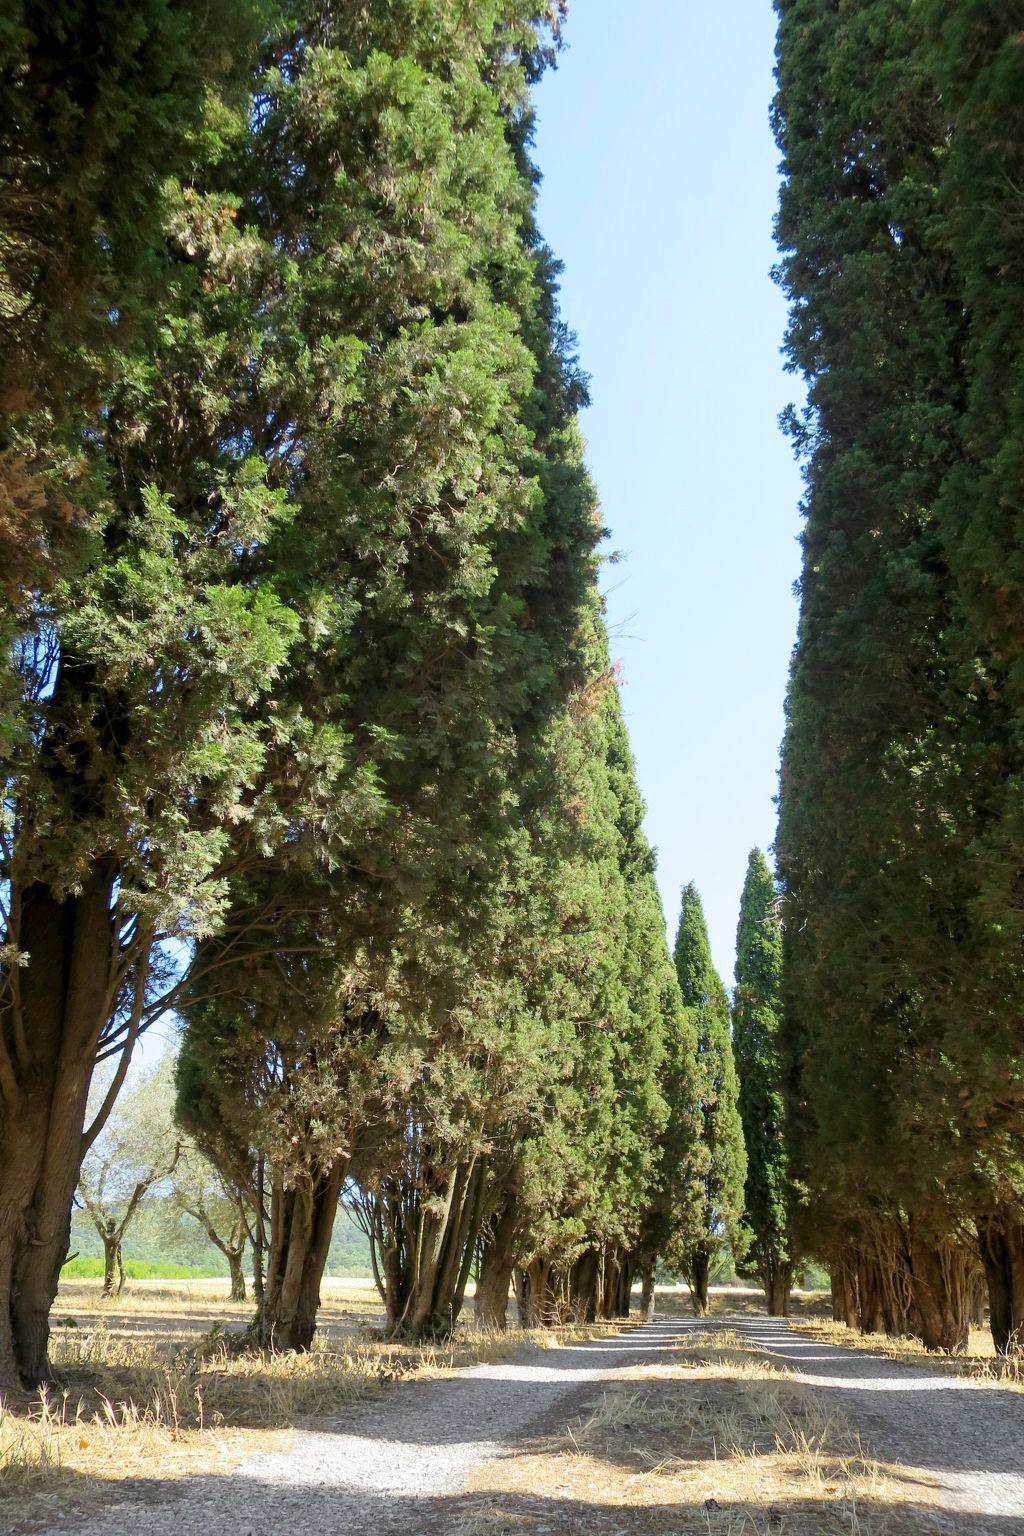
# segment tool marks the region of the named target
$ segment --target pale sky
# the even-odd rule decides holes
[[[778,154],[769,127],[775,20],[770,0],[731,0],[728,10],[688,0],[649,0],[628,12],[612,0],[573,0],[561,62],[537,89],[541,231],[565,265],[561,308],[578,335],[582,365],[591,374],[593,403],[582,422],[613,548],[626,558],[605,572],[613,655],[624,663],[623,699],[670,929],[674,936],[681,885],[695,879],[704,899],[716,965],[731,984],[738,905],[749,849],[773,840],[784,692],[796,621],[800,476],[777,414],[800,390],[780,359],[786,303],[771,279]]]

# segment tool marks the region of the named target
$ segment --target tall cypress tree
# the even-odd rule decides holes
[[[710,1266],[715,1255],[730,1246],[738,1257],[742,1251],[741,1225],[746,1158],[739,1108],[739,1089],[731,1039],[728,995],[712,961],[703,907],[695,884],[684,886],[674,957],[684,1009],[688,1012],[697,1041],[698,1089],[701,1111],[701,1138],[707,1162],[701,1178],[701,1237],[677,1257],[687,1275],[695,1308],[700,1316],[708,1311],[708,1286]]]
[[[741,900],[737,937],[736,981],[732,1009],[734,1054],[739,1082],[739,1105],[747,1157],[743,1218],[751,1236],[746,1262],[763,1286],[770,1315],[787,1316],[793,1268],[793,1244],[790,1215],[791,1195],[785,1137],[785,1103],[781,1041],[782,934],[776,885],[761,849],[751,850]]]

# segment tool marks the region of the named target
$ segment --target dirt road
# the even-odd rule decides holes
[[[78,1510],[64,1509],[50,1536],[206,1536],[278,1536],[309,1531],[319,1536],[400,1532],[407,1536],[458,1530],[461,1496],[468,1476],[491,1458],[563,1429],[605,1385],[632,1367],[670,1361],[673,1348],[702,1325],[673,1317],[612,1338],[547,1350],[531,1347],[504,1362],[467,1368],[442,1378],[412,1380],[338,1418],[296,1432],[291,1450],[251,1459],[226,1476],[197,1476],[175,1481],[137,1480],[109,1491],[113,1503],[83,1482]],[[864,1436],[866,1450],[888,1462],[903,1462],[909,1484],[926,1482],[949,1517],[938,1516],[935,1531],[1024,1533],[1024,1394],[920,1370],[860,1352],[819,1344],[771,1320],[738,1317],[714,1321],[753,1342],[805,1385],[830,1396]],[[568,1500],[543,1528],[559,1535],[585,1529]]]

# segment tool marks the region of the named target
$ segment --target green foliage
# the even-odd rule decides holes
[[[725,1243],[740,1257],[743,1249],[741,1226],[746,1158],[738,1101],[739,1091],[731,1037],[728,995],[712,961],[706,923],[698,890],[692,883],[684,887],[674,958],[682,1001],[696,1040],[701,1143],[707,1160],[700,1174],[700,1234],[688,1253],[700,1250],[710,1258]],[[692,1266],[686,1251],[670,1256],[676,1267],[686,1270]]]
[[[1024,1188],[1020,1015],[1020,656],[1017,619],[1021,561],[1015,508],[1021,461],[1019,297],[1021,285],[1017,185],[1022,87],[1019,17],[986,0],[898,7],[875,2],[848,12],[818,0],[781,2],[776,124],[786,172],[778,223],[782,280],[791,301],[790,364],[808,379],[808,411],[792,423],[807,482],[800,630],[787,707],[778,852],[785,918],[785,1046],[793,1168],[811,1201],[802,1220],[811,1249],[821,1255],[895,1230],[900,1251],[924,1255],[1002,1205],[1019,1216]]]
[[[739,1084],[739,1109],[747,1158],[743,1219],[753,1238],[745,1261],[770,1289],[772,1275],[793,1259],[790,1212],[791,1198],[786,1141],[786,1113],[781,1033],[782,934],[776,885],[761,849],[751,851],[742,895],[737,935],[737,955],[732,1013],[732,1042]]]
[[[128,1258],[123,1262],[127,1279],[177,1279],[184,1280],[216,1277],[221,1271],[212,1266],[191,1266],[164,1259],[151,1260]],[[61,1274],[62,1279],[102,1279],[104,1274],[104,1263],[102,1257],[91,1257],[77,1256],[62,1265]]]

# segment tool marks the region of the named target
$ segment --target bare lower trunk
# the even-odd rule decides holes
[[[513,1200],[509,1199],[502,1210],[489,1220],[484,1230],[479,1273],[474,1302],[474,1317],[477,1327],[505,1330],[510,1287],[515,1261],[516,1208]]]
[[[920,1337],[928,1349],[950,1353],[964,1352],[968,1343],[973,1259],[965,1248],[948,1240],[939,1240],[911,1225],[908,1246],[915,1310],[920,1327]]]
[[[106,1299],[113,1295],[115,1284],[115,1275],[120,1244],[119,1240],[116,1236],[108,1237],[103,1235],[104,1259],[104,1275],[101,1295]]]
[[[859,1327],[862,1334],[875,1333],[883,1330],[882,1283],[879,1264],[873,1253],[860,1248],[857,1254],[857,1276],[859,1303]]]
[[[276,1180],[273,1192],[272,1231],[264,1298],[256,1319],[256,1332],[264,1347],[305,1352],[312,1344],[320,1301],[320,1288],[347,1163],[342,1159],[325,1173],[308,1177],[287,1190]]]
[[[596,1320],[599,1310],[599,1266],[597,1250],[589,1249],[573,1265],[570,1280],[570,1295],[573,1316],[580,1322],[590,1323]]]
[[[31,958],[17,979],[17,1019],[13,1023],[15,1075],[7,1074],[3,1089],[3,1126],[0,1135],[0,1392],[22,1384],[32,1387],[48,1379],[49,1314],[69,1245],[71,1207],[80,1167],[87,1102],[99,1036],[108,1018],[112,931],[109,911],[115,868],[110,861],[98,865],[78,895],[58,901],[42,884],[20,892],[18,944]]]
[[[687,1279],[692,1303],[695,1315],[701,1317],[707,1316],[709,1309],[709,1285],[710,1255],[702,1245],[694,1250],[690,1257],[687,1272]]]
[[[642,1267],[641,1316],[645,1322],[652,1321],[655,1313],[655,1292],[656,1262],[653,1258],[644,1260]]]
[[[541,1257],[535,1257],[521,1274],[523,1278],[517,1289],[522,1326],[530,1328],[544,1327],[557,1320],[555,1307],[550,1285],[552,1266],[550,1261]]]
[[[997,1352],[1002,1357],[1024,1352],[1024,1225],[1017,1214],[1003,1207],[980,1218],[977,1223],[989,1303],[989,1324]]]
[[[234,1302],[246,1302],[246,1288],[243,1264],[244,1248],[228,1249],[226,1255],[229,1267],[230,1283],[230,1300]]]
[[[792,1263],[776,1259],[769,1276],[765,1289],[767,1313],[771,1316],[784,1318],[789,1316],[792,1281]]]
[[[830,1280],[832,1295],[833,1316],[836,1321],[841,1321],[851,1328],[858,1326],[859,1312],[857,1285],[856,1258],[852,1248],[844,1247],[834,1257],[830,1266]]]

